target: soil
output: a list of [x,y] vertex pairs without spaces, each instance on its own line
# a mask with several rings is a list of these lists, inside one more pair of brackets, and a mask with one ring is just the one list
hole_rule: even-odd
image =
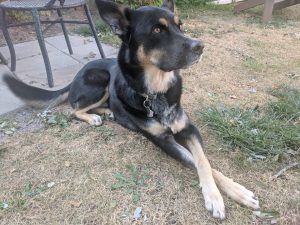
[[[23,109],[1,118],[16,121],[21,128],[12,136],[2,135],[0,147],[0,202],[8,204],[8,208],[0,210],[0,224],[162,224],[219,224],[204,207],[204,201],[198,183],[197,174],[169,157],[139,134],[133,133],[110,121],[105,121],[103,126],[95,128],[74,119],[67,128],[50,127],[36,117],[37,111]],[[199,118],[197,112],[211,104],[226,105],[238,105],[244,108],[250,108],[264,104],[273,99],[266,91],[270,88],[284,84],[300,89],[300,26],[299,5],[275,13],[273,24],[263,25],[258,22],[259,9],[252,10],[233,16],[232,11],[222,10],[203,10],[191,9],[182,13],[185,31],[195,38],[203,40],[205,44],[205,52],[202,62],[182,72],[184,83],[182,104],[194,122],[201,130],[204,141],[206,154],[214,167],[256,193],[264,210],[279,212],[279,216],[272,219],[259,218],[253,214],[252,210],[241,206],[224,196],[227,218],[222,224],[234,225],[265,224],[300,225],[300,168],[287,171],[284,176],[271,181],[269,177],[289,162],[275,163],[271,166],[263,162],[251,162],[236,149],[225,146]],[[130,184],[122,188],[112,188],[121,178]],[[140,206],[143,212],[138,219],[133,219],[134,211]],[[69,113],[71,107],[64,105],[54,110]],[[133,183],[128,182],[135,177],[138,181],[142,177],[146,181]],[[133,176],[129,169],[133,165],[137,169]],[[134,200],[133,196],[138,196],[139,191],[140,197]]]

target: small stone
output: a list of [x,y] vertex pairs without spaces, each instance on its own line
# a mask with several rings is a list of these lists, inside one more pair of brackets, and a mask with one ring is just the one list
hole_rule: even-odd
[[49,182],[47,185],[48,188],[50,188],[54,186],[55,184],[55,182]]
[[141,207],[137,207],[134,212],[134,217],[133,215],[134,219],[139,219],[141,216],[142,208]]

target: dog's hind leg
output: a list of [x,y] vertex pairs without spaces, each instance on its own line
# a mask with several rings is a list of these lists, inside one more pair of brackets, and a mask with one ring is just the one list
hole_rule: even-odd
[[84,108],[80,109],[75,109],[75,112],[73,113],[77,118],[86,122],[90,124],[95,126],[99,126],[102,124],[102,120],[100,115],[94,114],[89,114],[88,112],[92,110],[98,109],[100,107],[108,100],[109,96],[109,95],[108,91],[106,91],[103,97],[97,102]]
[[100,115],[104,115],[103,114],[107,116],[111,119],[115,118],[114,117],[114,114],[113,113],[109,108],[99,107],[100,108],[97,108],[90,110],[91,113],[95,113]]

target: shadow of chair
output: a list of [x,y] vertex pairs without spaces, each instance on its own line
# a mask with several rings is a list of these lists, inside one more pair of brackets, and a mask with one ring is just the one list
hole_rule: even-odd
[[[91,15],[89,8],[85,0],[7,0],[0,3],[0,23],[3,34],[8,46],[11,58],[11,70],[13,73],[16,69],[16,55],[12,41],[7,28],[28,25],[34,25],[37,38],[41,51],[44,60],[49,88],[54,86],[52,71],[42,31],[41,24],[48,24],[48,27],[46,29],[51,26],[58,23],[61,25],[68,49],[69,53],[73,55],[73,53],[65,23],[80,24],[89,24],[96,42],[99,51],[102,58],[105,58],[105,53],[104,55],[103,49],[99,40],[97,34]],[[7,11],[11,10],[26,11],[32,12],[31,13],[33,20],[32,22],[24,22],[15,24],[7,22],[6,17]],[[75,20],[64,20],[62,13],[63,9],[77,8],[78,7],[83,7],[87,17],[87,21]],[[50,11],[49,10],[57,12],[58,18],[59,19],[53,20],[40,21],[40,11]]]

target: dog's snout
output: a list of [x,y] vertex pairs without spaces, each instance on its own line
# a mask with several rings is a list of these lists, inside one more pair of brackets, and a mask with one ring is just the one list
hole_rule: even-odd
[[200,53],[202,53],[204,48],[204,44],[202,42],[198,41],[193,41],[191,44],[191,48],[193,52],[198,53],[202,54]]

